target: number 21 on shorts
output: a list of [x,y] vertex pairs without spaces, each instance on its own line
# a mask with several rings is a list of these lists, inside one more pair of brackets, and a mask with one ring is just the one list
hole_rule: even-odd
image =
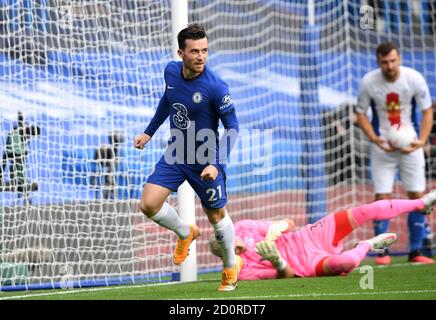
[[222,198],[222,194],[221,185],[219,185],[215,188],[208,188],[206,191],[206,193],[208,197],[208,202],[209,202],[213,203]]

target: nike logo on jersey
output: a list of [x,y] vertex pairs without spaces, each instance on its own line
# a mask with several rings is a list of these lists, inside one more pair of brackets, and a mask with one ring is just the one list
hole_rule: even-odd
[[167,86],[167,89],[175,89],[175,87],[169,86]]

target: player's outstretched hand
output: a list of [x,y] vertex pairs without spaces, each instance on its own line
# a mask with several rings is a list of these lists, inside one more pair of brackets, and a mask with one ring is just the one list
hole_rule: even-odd
[[263,260],[267,260],[271,262],[274,266],[278,265],[280,262],[281,257],[279,252],[274,242],[270,241],[261,241],[256,244],[256,252],[261,256]]
[[218,175],[218,171],[216,167],[213,165],[207,165],[209,166],[205,167],[200,176],[202,180],[207,181],[212,181],[216,179]]
[[140,134],[142,135],[137,136],[134,140],[134,147],[139,149],[143,149],[145,145],[151,138],[150,136],[145,133]]

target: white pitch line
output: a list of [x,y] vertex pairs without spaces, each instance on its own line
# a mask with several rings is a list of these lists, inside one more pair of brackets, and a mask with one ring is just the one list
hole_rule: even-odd
[[425,265],[426,264],[420,263],[414,263],[407,262],[403,263],[400,263],[388,265],[371,265],[363,263],[364,264],[362,264],[354,270],[352,271],[354,272],[364,266],[371,266],[372,268],[379,269],[388,268],[401,267],[405,267],[405,266],[409,267],[413,267]]
[[[378,295],[413,294],[432,293],[436,293],[436,289],[434,290],[416,290],[394,291],[358,292],[330,293],[318,293],[296,294],[270,295],[262,295],[258,296],[254,295],[250,296],[227,296],[221,297],[201,298],[189,299],[177,298],[183,300],[224,300],[257,299],[266,299],[289,298],[297,298],[310,297],[314,298],[321,297],[347,296],[364,295]],[[130,288],[134,287],[136,288],[152,286],[153,285],[139,285],[137,286],[126,286],[114,288],[110,287],[106,288],[98,288],[78,290],[61,292],[41,294],[26,295],[20,296],[15,296],[0,298],[0,300],[6,300],[28,298],[42,296],[58,295],[62,295],[71,293],[90,292],[108,290],[118,289],[123,288]]]
[[[119,286],[101,287],[61,291],[44,293],[32,294],[16,296],[0,297],[1,300],[23,299],[28,298],[48,296],[72,294],[87,292],[92,292],[134,288],[138,288],[170,285],[181,284],[181,282],[164,282],[166,283],[161,283],[138,285]],[[240,296],[236,297],[228,297],[228,296],[221,298],[214,297],[210,299],[250,299],[275,298],[286,297],[306,297],[329,296],[355,295],[362,294],[375,294],[373,295],[382,294],[395,294],[418,293],[427,293],[436,292],[436,290],[418,290],[416,291],[402,291],[380,292],[365,292],[343,293],[327,293],[319,294],[315,293],[313,294],[295,295],[259,296],[250,296],[244,297]],[[400,263],[387,266],[371,266],[374,268],[378,268],[410,266],[418,266],[423,264]],[[200,299],[192,299],[195,300],[206,300],[210,298],[202,298]],[[353,271],[354,272],[364,265],[361,265],[360,267]],[[0,296],[4,293],[6,292],[0,292]],[[191,300],[189,299],[181,299],[184,300]]]
[[270,295],[254,296],[256,295],[250,296],[246,296],[224,297],[202,298],[198,299],[191,299],[194,300],[228,300],[237,299],[235,300],[244,299],[265,299],[288,298],[313,297],[314,298],[319,297],[342,296],[365,295],[375,295],[398,294],[402,294],[425,293],[436,293],[436,289],[434,290],[414,290],[396,291],[392,291],[360,292],[333,293],[318,293],[296,294]]
[[[151,284],[137,285],[120,286],[102,287],[90,288],[82,289],[78,289],[61,291],[44,293],[32,294],[17,296],[0,297],[0,300],[4,300],[19,299],[37,297],[43,296],[62,295],[79,293],[86,292],[91,292],[111,290],[122,289],[149,287],[170,285],[179,284],[181,282],[168,282],[164,283]],[[6,292],[0,292],[0,295],[4,293]],[[51,290],[50,288],[46,290]]]

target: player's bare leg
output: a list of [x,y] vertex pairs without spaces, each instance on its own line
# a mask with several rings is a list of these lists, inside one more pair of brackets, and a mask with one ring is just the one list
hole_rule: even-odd
[[179,239],[173,254],[173,262],[177,265],[181,264],[186,258],[188,254],[190,243],[200,235],[198,227],[194,225],[190,225],[183,222],[173,207],[167,203],[165,201],[172,191],[170,189],[151,183],[146,183],[144,189],[141,201],[141,211],[149,218],[164,228],[174,231],[178,235]]
[[203,209],[207,215],[210,222],[214,228],[216,240],[217,240],[221,247],[223,255],[223,263],[224,267],[220,286],[218,290],[221,291],[233,291],[237,286],[237,281],[239,273],[242,267],[242,259],[236,255],[234,250],[235,236],[234,225],[225,207],[218,209],[208,209],[203,207]]
[[150,219],[157,214],[162,207],[165,201],[172,191],[170,189],[154,184],[146,183],[144,187],[141,199],[140,208],[143,213]]

